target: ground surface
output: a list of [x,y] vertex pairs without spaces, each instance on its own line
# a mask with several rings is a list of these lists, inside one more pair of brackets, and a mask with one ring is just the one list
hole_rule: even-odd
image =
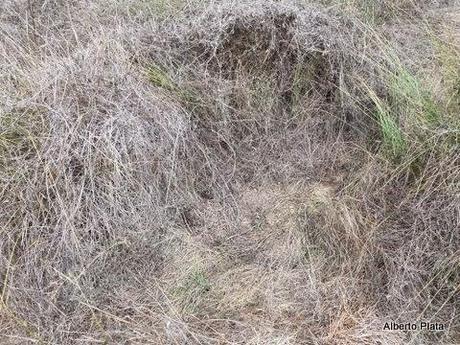
[[[136,0],[20,1],[7,0],[0,3],[0,344],[8,344],[416,344],[459,344],[460,332],[460,4],[455,1],[375,1],[371,0],[277,1],[184,1]],[[416,323],[415,331],[391,331],[383,328],[388,323]],[[420,329],[421,321],[444,327],[438,332]]]

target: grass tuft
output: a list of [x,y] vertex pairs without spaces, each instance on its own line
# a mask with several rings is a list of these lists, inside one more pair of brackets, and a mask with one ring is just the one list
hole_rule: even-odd
[[[238,344],[343,344],[455,344],[460,342],[459,198],[460,155],[458,22],[453,4],[428,1],[320,0],[316,1],[264,0],[221,1],[77,0],[65,3],[56,1],[3,1],[0,14],[0,344],[182,344],[199,345]],[[444,332],[390,332],[383,330],[385,322],[405,323],[421,321],[443,323]]]

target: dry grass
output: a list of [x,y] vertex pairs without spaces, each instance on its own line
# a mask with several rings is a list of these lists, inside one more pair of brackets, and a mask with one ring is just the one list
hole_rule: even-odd
[[[6,0],[0,4],[0,344],[386,344],[454,344],[460,342],[460,141],[459,4],[454,1],[234,1],[80,0],[71,2]],[[406,322],[419,320],[445,323],[446,331],[395,332],[382,330],[385,322]]]

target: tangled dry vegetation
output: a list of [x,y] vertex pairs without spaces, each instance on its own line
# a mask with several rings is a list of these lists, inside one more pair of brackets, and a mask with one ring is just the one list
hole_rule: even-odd
[[[199,1],[121,0],[33,1],[5,0],[0,5],[0,344],[384,344],[455,344],[460,342],[460,107],[459,4],[455,1],[384,1],[364,0],[320,1]],[[385,322],[406,322],[421,320],[446,324],[444,332],[403,332],[382,330]]]

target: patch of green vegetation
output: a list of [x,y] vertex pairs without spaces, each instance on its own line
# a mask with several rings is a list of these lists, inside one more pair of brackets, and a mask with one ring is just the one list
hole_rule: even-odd
[[211,284],[208,278],[203,270],[198,268],[193,268],[182,283],[174,289],[173,289],[172,293],[175,299],[179,300],[181,305],[185,306],[189,312],[193,312],[196,308],[200,301],[204,298],[205,294],[209,292],[211,288]]
[[383,148],[384,151],[392,160],[397,161],[401,159],[405,155],[407,148],[406,136],[403,132],[398,120],[387,101],[377,96],[375,92],[369,89],[368,88],[369,95],[375,106],[375,116],[381,133]]
[[190,280],[190,284],[194,286],[194,288],[201,292],[206,292],[210,290],[210,284],[204,272],[200,271],[196,271],[191,275]]
[[[422,83],[420,79],[399,65],[396,71],[389,79],[389,89],[390,95],[388,105],[393,113],[404,117],[404,135],[409,148],[404,158],[409,172],[415,176],[421,176],[429,157],[436,159],[442,159],[459,146],[459,129],[458,108],[451,102],[455,98],[453,89],[445,88],[448,96],[435,94],[429,81]],[[449,85],[455,85],[454,81]]]
[[178,88],[168,73],[158,65],[153,64],[148,67],[147,71],[148,77],[151,83],[157,87],[165,89],[165,90],[177,92]]
[[[374,105],[375,112],[374,117],[378,125],[381,136],[383,153],[392,161],[398,163],[413,161],[415,165],[414,172],[423,170],[420,164],[425,160],[418,157],[429,151],[439,142],[433,142],[434,133],[441,127],[446,125],[446,118],[442,103],[435,95],[431,86],[406,68],[389,45],[383,50],[389,67],[380,66],[382,74],[386,87],[386,92],[385,96],[379,95],[367,86],[365,88]],[[410,159],[413,154],[418,158],[414,160]]]
[[181,87],[175,82],[170,74],[163,68],[155,64],[151,64],[147,69],[147,74],[150,82],[156,87],[163,89],[173,96],[177,98],[182,103],[187,106],[188,105],[199,103],[195,97],[196,91],[190,89]]
[[399,65],[398,70],[389,77],[389,88],[392,108],[396,112],[402,113],[411,126],[419,127],[433,126],[437,125],[441,119],[441,114],[434,96],[430,90],[422,85],[419,79],[413,75],[406,69]]
[[215,110],[218,106],[215,100],[210,97],[206,92],[200,89],[196,84],[188,83],[179,83],[175,81],[171,75],[166,69],[156,64],[151,64],[146,70],[149,81],[156,87],[163,89],[167,95],[173,98],[177,101],[194,117],[198,119],[215,116]]

